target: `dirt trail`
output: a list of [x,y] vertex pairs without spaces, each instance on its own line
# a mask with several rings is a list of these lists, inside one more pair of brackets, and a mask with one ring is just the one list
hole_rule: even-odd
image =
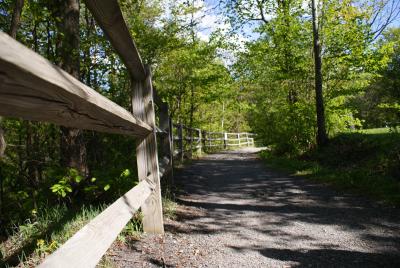
[[400,267],[400,210],[386,207],[359,197],[337,193],[329,187],[313,183],[297,177],[293,178],[271,171],[257,158],[255,149],[244,149],[236,151],[211,155],[196,161],[177,176],[176,181],[185,187],[179,198],[182,205],[178,210],[178,219],[174,221],[166,221],[166,237],[148,235],[139,242],[132,243],[130,247],[120,247],[112,251],[109,256],[121,267],[220,267]]

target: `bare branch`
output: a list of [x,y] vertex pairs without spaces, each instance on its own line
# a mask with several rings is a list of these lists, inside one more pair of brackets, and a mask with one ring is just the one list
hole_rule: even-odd
[[372,7],[372,17],[368,24],[369,24],[371,31],[370,29],[369,36],[373,39],[371,40],[376,40],[382,33],[385,29],[395,21],[400,18],[400,1],[396,0],[376,0],[371,3]]

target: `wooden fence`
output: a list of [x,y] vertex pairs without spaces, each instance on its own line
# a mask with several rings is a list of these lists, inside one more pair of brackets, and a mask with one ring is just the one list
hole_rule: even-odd
[[[16,41],[4,33],[0,32],[0,115],[53,123],[64,126],[132,136],[136,138],[136,150],[139,184],[122,196],[80,230],[62,246],[44,260],[40,267],[94,267],[98,262],[137,210],[141,208],[144,216],[143,227],[145,232],[154,233],[164,233],[161,197],[160,178],[172,172],[174,156],[178,155],[181,160],[186,156],[191,156],[195,150],[198,154],[210,148],[228,148],[232,146],[254,146],[253,134],[246,133],[209,132],[174,124],[169,116],[168,105],[159,98],[152,86],[152,76],[149,66],[144,66],[124,20],[117,0],[100,1],[86,0],[87,6],[126,66],[132,80],[132,113],[126,110],[103,96],[51,63],[41,56]],[[158,108],[159,127],[156,126],[155,104]]]
[[194,154],[201,156],[202,152],[213,151],[221,149],[227,149],[245,146],[255,146],[254,142],[255,134],[246,132],[239,133],[219,132],[212,132],[203,130],[196,128],[191,128],[181,124],[173,124],[172,127],[173,139],[176,145],[174,148],[174,156],[177,156],[182,161],[184,157],[191,158]]

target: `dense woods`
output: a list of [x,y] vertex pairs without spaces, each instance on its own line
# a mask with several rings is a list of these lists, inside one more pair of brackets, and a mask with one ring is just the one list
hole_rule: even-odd
[[[121,187],[124,183],[133,185],[135,174],[134,147],[130,138],[60,127],[49,124],[11,119],[6,118],[2,123],[7,145],[6,154],[2,162],[2,205],[3,209],[2,220],[7,226],[7,220],[22,219],[49,201],[73,203],[83,199],[104,201],[113,198],[110,191],[124,192],[127,188]],[[163,6],[169,3],[158,2],[122,1],[121,5],[127,21],[145,63],[154,66],[154,83],[161,97],[169,102],[171,115],[176,121],[192,127],[200,127],[210,130],[222,130],[221,122],[223,115],[222,108],[227,117],[223,127],[227,130],[246,130],[245,120],[237,115],[238,103],[230,98],[236,95],[236,88],[233,80],[217,54],[218,42],[213,40],[206,42],[196,36],[198,21],[183,19],[196,12],[198,8],[184,3],[171,6],[172,15],[168,17],[163,16]],[[48,59],[120,105],[130,111],[130,80],[125,68],[84,4],[77,1],[58,2],[50,1],[5,1],[1,5],[2,14],[1,29],[14,35],[16,39]],[[118,180],[124,174],[132,173],[122,185]]]
[[[169,104],[170,115],[174,122],[210,131],[253,132],[257,134],[258,143],[270,147],[274,155],[294,156],[303,155],[336,140],[338,135],[368,128],[384,128],[397,133],[400,120],[400,32],[399,23],[400,3],[396,0],[333,0],[322,1],[280,0],[175,1],[161,0],[153,1],[121,0],[119,2],[129,29],[144,62],[152,67],[154,87],[161,98]],[[68,211],[78,211],[85,205],[99,205],[113,201],[137,183],[134,138],[63,127],[41,122],[27,121],[16,118],[2,118],[0,132],[0,238],[5,241],[22,228],[31,228],[51,207],[59,211],[58,218],[64,217]],[[0,30],[6,33],[119,105],[131,111],[131,80],[126,69],[82,0],[55,0],[5,0],[0,2]],[[21,248],[29,255],[36,247],[46,247],[45,252],[53,251],[57,246],[49,235],[24,238],[17,249],[9,249],[6,244],[0,248],[10,265],[15,264],[22,253]],[[399,143],[393,141],[389,157],[381,161],[384,175],[396,180],[398,186],[400,159]]]
[[[277,4],[270,7],[276,15],[259,26],[260,37],[247,45],[248,50],[240,54],[236,66],[237,74],[255,101],[251,103],[253,112],[248,114],[252,125],[267,143],[275,144],[285,152],[301,151],[314,146],[316,134],[316,110],[314,106],[314,78],[319,76],[314,74],[313,49],[313,32],[310,10],[302,1],[277,1]],[[390,95],[389,90],[378,82],[382,80],[396,82],[388,77],[389,73],[393,74],[398,56],[396,52],[399,42],[394,37],[399,28],[386,28],[381,35],[377,35],[381,25],[374,20],[388,14],[376,7],[370,6],[364,1],[324,1],[319,4],[319,25],[322,66],[322,75],[324,99],[326,132],[331,137],[340,132],[364,127],[371,128],[395,125],[399,119],[395,107],[399,99],[394,96],[384,99],[371,98],[372,90],[376,95],[378,88]],[[239,6],[237,11],[245,14],[246,6]],[[379,114],[383,116],[377,121],[372,118]],[[398,3],[393,2],[396,8],[398,14]]]

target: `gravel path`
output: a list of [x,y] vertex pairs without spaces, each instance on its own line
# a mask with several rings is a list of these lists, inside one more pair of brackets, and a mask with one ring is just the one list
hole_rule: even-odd
[[279,174],[268,169],[256,156],[256,149],[244,149],[237,151],[210,155],[194,162],[177,176],[176,181],[184,186],[183,192],[179,197],[178,219],[174,220],[167,220],[165,224],[167,232],[165,236],[146,236],[139,242],[135,242],[128,246],[113,247],[108,255],[121,267],[304,267],[400,267],[400,210],[386,207],[359,197],[338,193],[329,187],[299,178],[294,178]]

